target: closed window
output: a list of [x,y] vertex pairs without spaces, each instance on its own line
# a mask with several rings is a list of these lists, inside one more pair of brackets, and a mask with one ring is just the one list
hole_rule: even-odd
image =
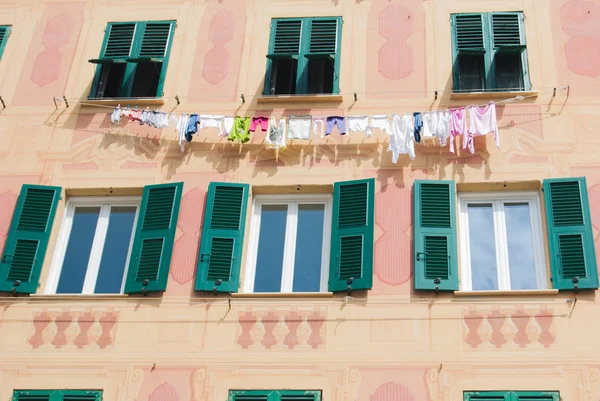
[[560,394],[556,391],[479,391],[469,391],[464,393],[464,401],[539,401],[560,401]]
[[454,90],[460,92],[499,91],[521,91],[530,89],[523,12],[499,12],[495,13],[451,14],[453,55],[453,70]]
[[539,197],[537,193],[520,192],[518,193],[472,193],[459,195],[459,219],[461,254],[461,290],[526,290],[547,288],[546,267],[545,266]]
[[99,58],[90,60],[91,63],[97,64],[96,71],[90,98],[150,98],[162,96],[164,82],[175,25],[175,21],[149,21],[141,22],[108,23],[103,44]]
[[7,42],[10,35],[11,30],[11,26],[0,26],[0,59],[1,59]]
[[13,393],[12,401],[102,401],[102,390],[15,390]]
[[246,277],[246,292],[314,292],[327,291],[327,283],[331,229],[331,211],[330,196],[307,196],[296,197],[289,196],[257,196],[254,202]]
[[271,31],[264,91],[264,95],[297,94],[327,94],[338,93],[339,89],[340,52],[341,30],[342,21],[340,17],[315,17],[313,18],[289,18],[273,19],[271,23]]
[[133,241],[134,229],[140,202],[140,198],[101,199],[94,197],[88,198],[73,198],[69,199],[61,228],[60,238],[56,248],[53,270],[49,285],[48,291],[57,294],[118,294],[122,292]]
[[229,397],[228,401],[322,401],[322,390],[231,390],[229,393]]

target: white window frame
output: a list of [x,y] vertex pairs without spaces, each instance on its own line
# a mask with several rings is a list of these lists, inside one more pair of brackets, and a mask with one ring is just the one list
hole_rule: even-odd
[[276,205],[287,204],[288,208],[284,246],[283,267],[281,289],[280,293],[293,293],[294,265],[298,219],[298,204],[324,204],[324,216],[320,287],[320,292],[326,292],[328,285],[330,251],[331,231],[332,196],[324,194],[320,195],[255,195],[253,201],[250,233],[249,238],[243,289],[244,293],[254,293],[254,288],[261,219],[261,210],[263,205]]
[[68,199],[59,234],[46,287],[45,293],[51,295],[56,293],[71,232],[76,207],[100,207],[100,212],[93,241],[82,292],[71,295],[93,295],[95,288],[108,227],[111,207],[136,207],[136,214],[134,220],[124,273],[119,294],[123,294],[136,227],[140,209],[141,197],[73,197]]
[[461,266],[461,291],[472,291],[472,283],[470,249],[468,204],[492,204],[494,219],[494,231],[496,242],[496,260],[498,276],[498,291],[511,291],[510,284],[510,276],[506,224],[503,203],[528,203],[530,211],[530,223],[532,228],[533,242],[533,252],[536,274],[536,290],[548,289],[541,212],[539,192],[523,191],[518,192],[488,192],[459,194],[459,223]]

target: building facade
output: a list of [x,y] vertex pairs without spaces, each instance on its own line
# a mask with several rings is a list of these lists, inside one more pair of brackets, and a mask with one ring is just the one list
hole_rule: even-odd
[[[193,0],[133,2],[28,0],[0,4],[0,399],[18,401],[315,401],[319,400],[400,401],[588,401],[600,399],[600,348],[597,344],[596,301],[600,220],[600,139],[593,138],[600,119],[600,0],[477,1],[473,0]],[[425,125],[421,131],[413,128],[421,117]],[[470,125],[478,112],[480,125]]]

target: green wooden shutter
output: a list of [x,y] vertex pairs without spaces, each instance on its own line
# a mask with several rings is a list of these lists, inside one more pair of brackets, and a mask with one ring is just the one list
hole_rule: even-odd
[[174,21],[155,21],[151,22],[138,23],[138,33],[134,42],[131,58],[127,60],[131,62],[148,61],[161,62],[166,58],[169,52],[173,27],[175,26]]
[[249,184],[242,184],[211,182],[209,186],[205,211],[195,287],[196,291],[237,292],[238,289],[245,228],[247,204],[249,193]]
[[1,59],[7,42],[10,35],[11,30],[11,26],[0,26],[0,59]]
[[183,182],[170,184],[150,185],[145,187],[137,223],[125,288],[125,293],[131,293],[151,291],[164,291],[166,287],[178,217],[183,187]]
[[124,63],[130,56],[132,52],[134,38],[136,30],[136,23],[110,23],[108,24],[101,52],[99,59],[88,60],[93,63],[102,63],[119,62]]
[[102,401],[102,391],[78,390],[61,390],[56,392],[61,394],[61,401]]
[[321,391],[292,390],[280,390],[278,392],[280,396],[280,401],[321,401]]
[[371,289],[373,280],[374,215],[374,189],[375,183],[374,179],[359,180],[342,182],[335,182],[334,187],[331,246],[329,284],[329,291],[338,291],[357,290]]
[[230,390],[229,395],[228,401],[279,401],[276,396],[275,391],[269,390]]
[[268,55],[269,58],[277,58],[282,57],[298,56],[300,52],[300,41],[302,34],[302,19],[273,19],[271,27],[271,36],[270,49]]
[[60,197],[61,187],[56,187],[29,185],[23,185],[20,194],[13,216],[2,258],[0,260],[0,291],[5,292],[28,293],[35,293],[38,286],[38,282],[51,231],[56,210]]
[[51,396],[54,391],[42,390],[15,390],[13,393],[12,401],[52,401]]
[[519,13],[493,13],[491,16],[491,28],[493,40],[493,46],[496,48],[510,50],[508,49],[518,50],[523,49],[526,45],[525,40],[524,29],[522,24],[523,16]]
[[464,53],[482,52],[486,51],[483,18],[483,14],[452,14],[453,36],[454,46],[459,53],[466,52]]
[[322,55],[333,58],[337,52],[338,32],[338,19],[321,19],[314,18],[311,22],[309,42],[309,48],[307,56],[311,57]]
[[513,401],[511,397],[511,392],[505,391],[490,391],[486,392],[464,392],[464,401]]
[[512,397],[511,401],[560,401],[560,397],[559,392],[551,392],[529,391],[519,391],[517,392],[512,392]]
[[564,290],[598,288],[598,274],[595,254],[594,243],[586,183],[584,176],[579,178],[548,179],[544,181],[544,190],[550,257],[554,288]]
[[415,180],[413,191],[413,228],[415,289],[430,290],[442,290],[451,291],[458,290],[458,265],[456,231],[456,191],[454,181]]

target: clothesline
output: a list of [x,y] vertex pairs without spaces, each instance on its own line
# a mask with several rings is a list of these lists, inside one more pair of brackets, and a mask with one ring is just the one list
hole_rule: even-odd
[[[449,91],[441,90],[416,90],[414,91],[400,91],[386,92],[382,91],[372,92],[340,92],[335,95],[384,95],[403,94],[426,93],[436,93],[440,94],[448,92],[460,94],[472,93],[472,90],[467,90],[463,91],[459,90],[453,90]],[[226,95],[187,96],[178,96],[164,96],[160,98],[165,99],[217,99],[234,98],[237,96]],[[522,88],[495,88],[489,91],[484,90],[477,93],[484,93],[511,92],[522,91]],[[553,91],[544,91],[539,93],[550,93],[550,92],[566,90],[568,88],[567,84],[562,86],[551,86],[537,87],[534,89],[550,89]],[[260,93],[255,95],[248,95],[244,94],[244,98],[255,98],[264,97],[264,94]],[[66,100],[80,101],[82,98],[74,97],[67,97]],[[141,98],[122,98],[124,101],[129,100],[138,100]],[[101,98],[96,99],[87,99],[90,100],[101,100]]]

